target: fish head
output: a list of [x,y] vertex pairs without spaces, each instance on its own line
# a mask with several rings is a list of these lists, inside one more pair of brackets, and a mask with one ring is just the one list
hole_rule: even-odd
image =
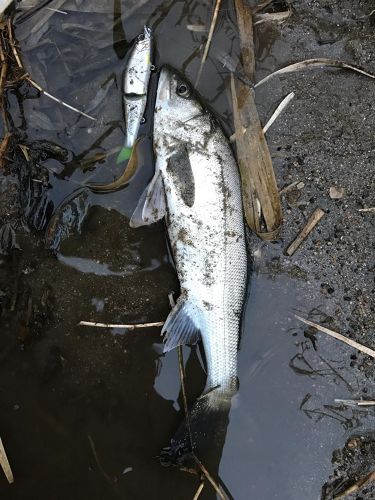
[[155,136],[161,135],[165,138],[166,136],[177,140],[188,141],[193,141],[197,131],[203,132],[204,124],[201,118],[205,113],[190,83],[186,80],[175,70],[165,65],[160,72],[155,108],[154,129]]

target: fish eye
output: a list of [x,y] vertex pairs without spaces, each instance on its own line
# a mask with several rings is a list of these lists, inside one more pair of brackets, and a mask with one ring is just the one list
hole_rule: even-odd
[[144,41],[145,39],[145,35],[142,33],[138,35],[138,41]]
[[184,97],[185,98],[190,96],[190,89],[186,84],[182,83],[180,83],[177,87],[177,93],[180,97]]

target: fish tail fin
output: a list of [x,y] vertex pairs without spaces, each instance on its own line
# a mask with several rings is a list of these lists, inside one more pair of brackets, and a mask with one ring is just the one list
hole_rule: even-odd
[[200,395],[189,412],[189,424],[186,417],[171,440],[170,446],[164,448],[160,454],[159,459],[162,465],[167,466],[173,465],[182,466],[190,465],[193,451],[200,460],[211,467],[210,472],[215,471],[219,464],[225,440],[229,419],[229,415],[232,399],[236,392],[235,389],[223,390],[220,386]]

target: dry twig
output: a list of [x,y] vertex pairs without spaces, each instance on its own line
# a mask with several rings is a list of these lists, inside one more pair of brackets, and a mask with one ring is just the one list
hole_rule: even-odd
[[279,75],[311,68],[314,67],[331,67],[345,69],[349,69],[356,72],[368,77],[375,79],[375,75],[368,72],[360,68],[344,62],[337,60],[325,58],[315,58],[313,59],[309,59],[292,64],[278,70],[268,75],[260,81],[256,83],[255,88],[263,84],[275,76]]
[[282,194],[284,194],[292,189],[299,184],[299,180],[295,181],[281,189],[279,192],[280,196]]
[[320,331],[329,335],[366,354],[374,358],[375,358],[375,351],[336,332],[299,316],[295,314],[295,317],[304,323],[310,326],[315,328]]
[[195,87],[197,87],[200,80],[204,64],[205,64],[208,54],[213,34],[216,24],[218,14],[221,3],[221,0],[216,0],[216,2],[210,27],[208,36],[204,51],[199,69],[195,84]]
[[203,480],[202,480],[193,498],[193,500],[198,500],[203,489],[205,484]]
[[359,212],[368,213],[375,212],[375,207],[372,207],[368,208],[358,209]]
[[340,403],[344,404],[348,406],[360,407],[364,407],[375,406],[375,400],[356,400],[340,399],[336,398],[335,401],[336,403]]
[[12,484],[14,482],[14,478],[7,456],[1,438],[0,439],[0,464],[8,481],[9,484]]
[[311,232],[320,220],[325,214],[325,213],[321,208],[317,208],[310,217],[307,222],[305,226],[302,230],[285,251],[285,255],[292,256],[302,243],[307,237]]
[[163,326],[164,322],[157,322],[137,324],[116,324],[104,323],[85,321],[80,321],[77,326],[89,326],[103,328],[124,328],[129,330],[133,330],[145,328],[158,327]]

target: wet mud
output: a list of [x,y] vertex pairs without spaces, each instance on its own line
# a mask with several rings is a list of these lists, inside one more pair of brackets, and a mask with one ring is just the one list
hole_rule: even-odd
[[[25,82],[5,92],[12,136],[5,167],[0,172],[0,433],[16,480],[12,486],[0,476],[0,497],[6,499],[193,498],[200,478],[174,468],[162,468],[156,457],[182,423],[183,413],[176,352],[163,355],[160,329],[132,331],[77,326],[81,320],[117,323],[163,322],[169,311],[168,293],[179,289],[162,222],[145,228],[131,229],[128,223],[139,197],[153,173],[151,102],[147,106],[139,168],[130,184],[117,192],[103,195],[87,192],[82,203],[68,204],[87,182],[109,183],[121,175],[125,166],[116,164],[116,152],[123,144],[122,75],[131,43],[147,24],[155,29],[156,65],[171,64],[193,82],[198,72],[204,32],[187,30],[186,25],[209,24],[211,2],[142,2],[57,2],[64,14],[46,10],[15,19],[15,33],[27,72],[52,94],[95,117],[94,122],[42,96]],[[268,500],[331,499],[373,469],[375,409],[349,406],[335,399],[375,399],[373,359],[298,322],[295,313],[330,328],[374,349],[374,214],[363,209],[374,207],[374,145],[373,80],[346,71],[316,69],[275,78],[256,90],[256,103],[263,124],[286,94],[294,90],[295,98],[266,134],[280,189],[295,184],[282,194],[284,221],[279,240],[270,245],[247,232],[252,267],[243,319],[239,361],[240,388],[231,408],[225,443],[217,457],[219,477],[233,498]],[[338,58],[375,72],[373,1],[293,0],[291,17],[281,25],[260,24],[256,29],[257,80],[288,63],[315,57]],[[234,131],[228,90],[229,72],[222,55],[239,60],[239,45],[233,5],[223,2],[212,46],[198,89],[204,102],[214,110],[228,136]],[[200,394],[205,380],[199,349],[184,349],[190,403]],[[84,213],[79,226],[71,225],[52,248],[46,248],[46,231],[59,206],[68,206],[66,218],[58,217],[58,224]],[[291,258],[283,253],[318,206],[326,212],[319,225]],[[375,498],[374,484],[368,484],[351,498]],[[212,489],[206,484],[201,499],[216,498]]]

